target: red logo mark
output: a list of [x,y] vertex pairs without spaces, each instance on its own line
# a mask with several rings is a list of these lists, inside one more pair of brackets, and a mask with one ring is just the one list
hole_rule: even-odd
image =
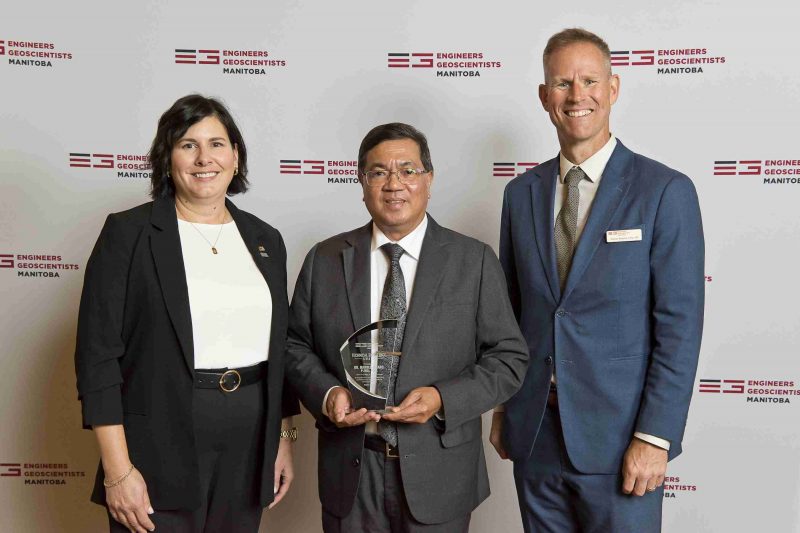
[[761,175],[763,160],[725,160],[727,161],[718,160],[714,162],[713,175]]
[[15,265],[14,260],[14,254],[0,254],[0,268],[14,268]]
[[703,379],[699,379],[699,392],[704,393],[716,393],[739,394],[744,393],[745,385],[745,380],[735,380]]
[[0,55],[5,55],[5,42],[4,40],[0,40]]
[[0,473],[0,477],[21,477],[21,463],[0,463],[0,467],[3,471]]
[[301,174],[301,160],[280,160],[280,174]]
[[285,174],[323,175],[325,170],[325,160],[280,160],[280,173]]
[[220,50],[202,49],[198,50],[192,49],[175,49],[175,63],[180,64],[201,64],[218,65],[220,62]]
[[406,53],[388,53],[388,68],[408,68],[410,64],[410,54]]
[[388,53],[388,68],[432,68],[434,63],[434,53]]
[[302,174],[319,175],[324,175],[325,161],[323,160],[303,160],[304,169]]
[[78,153],[69,153],[69,166],[72,167],[87,168],[112,169],[114,168],[114,154],[100,154]]
[[412,58],[416,58],[416,62],[412,63],[412,68],[433,68],[433,53],[412,53]]
[[493,177],[515,177],[540,164],[536,162],[495,162],[493,165]]
[[654,65],[654,50],[634,50],[630,51],[611,51],[611,66],[650,66]]

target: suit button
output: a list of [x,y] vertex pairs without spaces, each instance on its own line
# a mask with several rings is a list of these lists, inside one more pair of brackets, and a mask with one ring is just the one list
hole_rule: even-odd
[[352,461],[352,465],[355,467],[359,467],[360,463],[360,459],[358,458],[354,458]]
[[545,364],[549,366],[550,365],[553,363],[553,360],[551,356],[547,356],[544,361],[545,361]]
[[564,317],[567,313],[563,309],[559,309],[556,313],[557,316],[560,317]]

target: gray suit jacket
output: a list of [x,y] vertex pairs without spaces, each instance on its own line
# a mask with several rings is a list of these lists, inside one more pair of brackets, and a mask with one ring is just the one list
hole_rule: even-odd
[[[488,245],[441,227],[431,217],[422,246],[403,342],[403,355],[396,385],[396,399],[403,399],[414,387],[436,386],[442,398],[446,422],[433,418],[424,424],[399,424],[400,465],[406,498],[413,518],[424,523],[441,523],[469,513],[490,494],[481,436],[481,415],[517,392],[526,371],[528,352],[507,297],[505,279],[498,260]],[[319,490],[323,509],[339,517],[348,516],[357,492],[365,427],[338,429],[321,412],[323,398],[330,387],[346,384],[338,349],[355,330],[370,322],[370,250],[372,222],[364,226],[321,242],[308,253],[297,282],[291,307],[287,357],[287,377],[304,404],[316,419],[319,432]]]

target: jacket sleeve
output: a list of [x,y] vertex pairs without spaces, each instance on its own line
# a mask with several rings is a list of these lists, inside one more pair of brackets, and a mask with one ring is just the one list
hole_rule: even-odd
[[636,426],[637,431],[662,438],[674,443],[680,443],[683,437],[698,360],[702,333],[704,305],[704,239],[698,199],[694,186],[687,176],[680,175],[668,183],[663,193],[654,223],[650,262],[653,303],[651,319],[653,326],[653,349]]
[[[300,407],[299,402],[294,391],[290,385],[284,374],[284,384],[283,382],[281,405],[282,418],[299,415],[300,413]],[[279,231],[278,236],[280,250],[283,260],[283,287],[287,287],[286,260],[287,256],[285,243]],[[288,301],[288,294],[281,295]]]
[[313,299],[312,294],[314,265],[317,248],[316,245],[306,256],[296,284],[290,310],[286,357],[286,372],[289,383],[305,406],[323,428],[336,429],[322,412],[322,404],[326,393],[332,387],[342,385],[336,376],[329,371],[315,350],[315,343],[312,316]]
[[86,267],[78,320],[75,361],[79,398],[82,402],[82,413],[83,427],[88,429],[95,425],[121,424],[123,420],[121,389],[122,379],[119,362],[125,351],[122,333],[127,281],[132,252],[131,247],[127,246],[122,225],[117,215],[109,215],[91,254]]
[[475,343],[477,355],[475,364],[467,367],[454,378],[435,383],[435,387],[439,390],[444,408],[446,434],[510,398],[521,386],[528,364],[528,349],[520,331],[509,301],[504,275],[498,260],[490,248],[484,244],[478,306],[476,313],[476,336]]
[[509,201],[510,192],[507,186],[504,193],[501,218],[501,228],[499,244],[499,259],[504,272],[508,289],[508,293],[511,305],[518,323],[521,315],[521,301],[514,254],[514,246],[511,228],[511,215]]

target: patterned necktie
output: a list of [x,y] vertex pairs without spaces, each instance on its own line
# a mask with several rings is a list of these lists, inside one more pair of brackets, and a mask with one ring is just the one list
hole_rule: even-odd
[[[406,294],[404,278],[399,261],[404,252],[400,244],[388,243],[380,247],[390,260],[390,267],[386,279],[380,305],[380,319],[399,319],[397,330],[384,330],[381,341],[386,351],[401,351],[406,314]],[[400,358],[395,356],[387,356],[386,364],[390,365],[390,376],[387,397],[387,406],[395,405],[395,387]],[[384,440],[393,446],[397,446],[398,440],[396,423],[380,421],[378,427],[379,431]]]
[[570,269],[576,244],[577,225],[579,201],[579,184],[586,176],[583,170],[576,166],[567,172],[564,181],[567,188],[567,196],[558,215],[555,226],[555,242],[557,257],[557,263],[561,289],[563,291]]

